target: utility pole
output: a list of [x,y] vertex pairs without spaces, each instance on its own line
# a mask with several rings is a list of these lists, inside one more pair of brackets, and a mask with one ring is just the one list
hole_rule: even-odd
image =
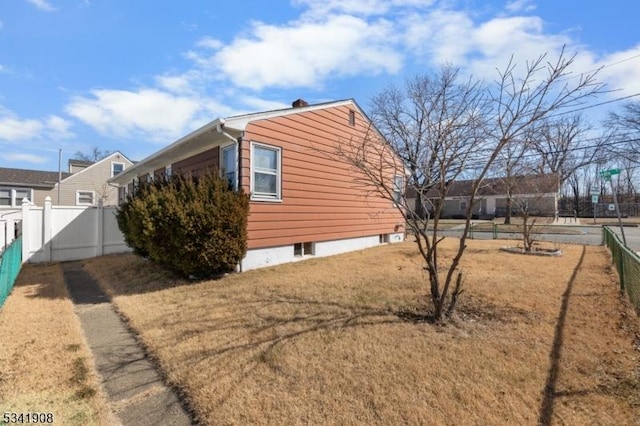
[[63,149],[59,148],[58,165],[58,169],[59,174],[58,179],[57,198],[57,205],[60,205],[60,190],[62,177],[61,166],[61,160],[62,150]]

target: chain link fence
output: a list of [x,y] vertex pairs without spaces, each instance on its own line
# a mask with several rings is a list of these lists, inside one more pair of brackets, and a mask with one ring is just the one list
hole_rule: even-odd
[[19,237],[15,240],[0,254],[0,308],[3,306],[5,301],[12,289],[21,267],[22,261],[22,237]]
[[640,256],[631,250],[624,246],[618,237],[609,227],[604,226],[604,238],[605,244],[611,252],[613,265],[615,264],[619,275],[621,291],[626,291],[639,316],[640,314]]

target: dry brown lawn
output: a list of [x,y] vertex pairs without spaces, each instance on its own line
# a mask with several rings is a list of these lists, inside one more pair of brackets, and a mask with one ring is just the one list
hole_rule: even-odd
[[[457,317],[445,326],[422,321],[425,304],[425,277],[415,247],[411,242],[238,274],[207,282],[189,283],[175,279],[133,255],[109,256],[85,262],[88,269],[109,289],[120,312],[128,318],[173,384],[180,387],[204,424],[575,424],[640,424],[640,363],[638,318],[619,296],[615,276],[610,267],[607,253],[603,247],[563,246],[563,257],[529,257],[497,251],[504,242],[471,240],[462,266],[467,273],[464,296]],[[456,239],[443,242],[449,257]]]
[[4,412],[23,413],[52,413],[55,425],[108,425],[112,423],[105,399],[100,391],[91,355],[66,290],[59,264],[23,266],[13,291],[0,311],[0,405],[0,417]]

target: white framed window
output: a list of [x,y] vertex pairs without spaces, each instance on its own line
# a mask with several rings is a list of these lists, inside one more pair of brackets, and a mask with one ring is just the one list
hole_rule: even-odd
[[32,189],[28,188],[8,188],[0,188],[0,206],[19,206],[22,204],[22,200],[26,198],[29,202],[33,200],[32,195]]
[[125,168],[125,164],[121,162],[111,162],[111,177],[113,177],[123,172]]
[[394,175],[393,182],[393,190],[392,194],[394,203],[398,205],[402,204],[402,200],[404,188],[404,177],[401,175]]
[[170,179],[172,174],[172,167],[173,166],[169,165],[165,167],[165,179]]
[[231,187],[236,191],[238,186],[237,177],[237,144],[233,144],[222,148],[221,165],[220,169],[223,177],[224,177],[228,180]]
[[13,202],[12,189],[4,188],[0,188],[0,206],[11,206],[15,204]]
[[94,205],[95,198],[95,194],[94,191],[84,191],[78,190],[80,191],[76,191],[76,205]]
[[17,205],[21,205],[24,198],[29,199],[27,200],[32,201],[32,190],[30,189],[24,189],[20,188],[22,189],[16,189],[14,190],[15,196],[15,204]]
[[154,177],[152,172],[149,172],[146,176],[146,183],[149,184],[153,183],[154,181]]
[[255,200],[264,200],[281,201],[281,148],[252,142],[251,147],[251,198]]

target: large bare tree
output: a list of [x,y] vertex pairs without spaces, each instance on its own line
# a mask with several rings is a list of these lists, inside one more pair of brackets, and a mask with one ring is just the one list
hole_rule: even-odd
[[[575,58],[562,52],[553,63],[544,55],[520,68],[512,61],[500,72],[494,86],[485,86],[481,81],[461,78],[459,69],[447,66],[432,74],[426,74],[407,79],[402,87],[389,87],[373,98],[371,116],[373,123],[387,143],[381,145],[374,129],[369,136],[359,140],[352,139],[339,141],[336,154],[355,168],[373,191],[393,201],[404,217],[408,230],[415,235],[417,247],[425,262],[424,268],[427,272],[434,319],[440,321],[453,311],[462,289],[463,275],[460,266],[471,224],[472,212],[485,177],[507,145],[525,140],[532,128],[553,112],[577,106],[582,100],[599,92],[601,88],[593,74],[567,79],[567,73]],[[455,254],[445,259],[439,256],[439,245],[444,238],[439,231],[439,219],[454,180],[472,178],[466,199],[466,218]],[[402,191],[397,180],[397,175],[406,176],[406,191]],[[411,193],[426,212],[424,216],[417,213]]]

